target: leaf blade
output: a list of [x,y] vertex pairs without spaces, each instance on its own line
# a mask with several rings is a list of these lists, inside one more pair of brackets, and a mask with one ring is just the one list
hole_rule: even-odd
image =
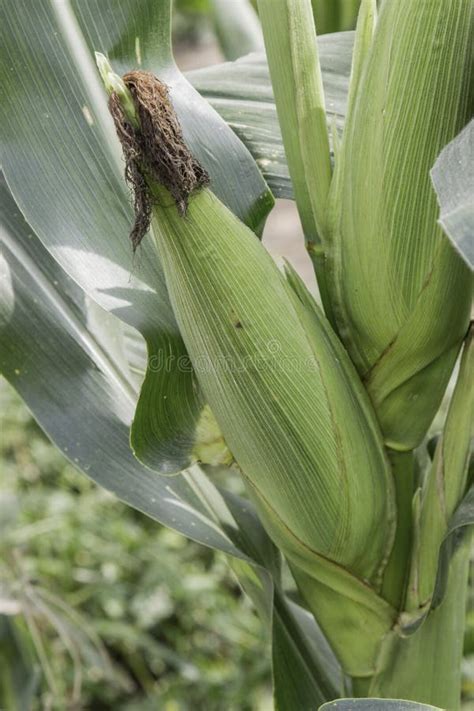
[[[228,127],[178,72],[170,53],[170,0],[158,3],[140,2],[140,12],[134,14],[136,3],[126,0],[114,4],[89,1],[72,4],[57,1],[33,5],[25,0],[9,0],[0,6],[0,18],[6,34],[1,50],[5,96],[0,109],[3,170],[18,205],[39,238],[62,267],[95,302],[141,332],[148,343],[148,367],[146,377],[159,402],[168,401],[169,422],[163,409],[158,411],[164,434],[161,447],[152,451],[149,459],[143,454],[144,461],[159,469],[182,469],[189,461],[189,452],[202,401],[191,369],[152,368],[165,353],[177,361],[186,354],[170,304],[159,261],[150,240],[146,240],[135,264],[127,237],[133,216],[123,178],[119,147],[97,73],[91,68],[90,43],[121,56],[125,67],[136,61],[135,31],[141,42],[141,63],[168,77],[190,147],[204,155],[204,163],[209,167],[214,187],[239,215],[257,230],[261,229],[273,200],[250,154]],[[173,439],[174,421],[188,435],[183,441]],[[138,454],[142,455],[142,441],[134,443]],[[233,189],[237,182],[246,187],[241,192]],[[80,32],[89,21],[89,31],[83,36]],[[222,175],[225,155],[226,180]]]
[[[275,196],[284,198],[295,199],[288,171],[266,59],[264,53],[255,53],[234,62],[189,72],[187,76],[193,85],[212,105],[250,150]],[[342,129],[345,117],[354,33],[345,32],[317,38],[326,100],[328,125],[336,121],[338,129]]]
[[474,207],[472,199],[472,191],[474,184],[474,118],[469,123],[456,138],[443,149],[431,171],[431,178],[436,191],[441,210],[439,222],[454,246],[471,269],[474,269]]

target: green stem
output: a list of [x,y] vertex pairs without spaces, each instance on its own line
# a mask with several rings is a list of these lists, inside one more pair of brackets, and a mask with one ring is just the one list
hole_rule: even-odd
[[434,705],[452,711],[459,709],[461,688],[461,668],[467,595],[467,586],[470,557],[469,539],[457,552],[452,560],[446,597],[441,605],[430,614],[419,630],[409,637],[403,638],[395,632],[385,640],[379,660],[382,671],[375,676],[370,687],[370,696],[386,698],[402,698]]
[[415,477],[416,461],[413,452],[403,452],[389,451],[389,457],[391,464],[396,493],[397,525],[395,539],[391,554],[384,575],[382,589],[382,596],[386,599],[397,609],[401,610],[404,602],[404,596],[411,558],[413,527],[412,504],[415,487]]
[[311,2],[307,0],[258,0],[258,4],[276,107],[291,179],[308,251],[314,264],[321,297],[327,316],[331,319],[330,299],[327,286],[324,248],[327,202],[332,173],[324,93]]

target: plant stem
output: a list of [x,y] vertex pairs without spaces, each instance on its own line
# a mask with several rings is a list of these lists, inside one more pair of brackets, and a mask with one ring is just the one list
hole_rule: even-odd
[[430,704],[453,711],[459,710],[461,686],[461,667],[467,594],[467,585],[470,557],[470,535],[457,552],[452,560],[446,597],[441,605],[430,614],[420,629],[409,637],[403,638],[395,632],[384,643],[380,657],[380,663],[384,670],[375,676],[370,687],[370,696],[386,698],[404,698]]
[[259,0],[258,4],[275,100],[290,174],[308,251],[313,262],[323,305],[329,318],[331,311],[327,285],[324,243],[327,202],[332,173],[324,94],[311,4],[311,0]]
[[385,570],[382,588],[382,596],[386,599],[397,609],[402,609],[405,586],[408,576],[411,557],[413,527],[412,522],[412,503],[415,486],[415,476],[416,462],[413,452],[397,452],[389,449],[389,458],[391,463],[396,495],[397,521],[395,540],[387,566]]

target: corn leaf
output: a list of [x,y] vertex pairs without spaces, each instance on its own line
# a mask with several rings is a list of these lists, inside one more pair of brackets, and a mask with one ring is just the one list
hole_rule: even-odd
[[[260,230],[273,200],[250,154],[224,122],[184,79],[174,65],[170,48],[169,0],[157,3],[140,3],[140,12],[135,13],[136,3],[123,0],[119,3],[80,2],[73,6],[59,1],[43,4],[9,0],[0,6],[0,20],[5,36],[0,48],[4,94],[0,109],[3,170],[19,207],[40,239],[62,267],[98,304],[141,332],[148,344],[147,380],[155,402],[166,403],[166,407],[154,411],[152,423],[159,419],[165,435],[158,455],[154,449],[153,464],[162,470],[179,470],[187,465],[197,422],[203,403],[191,368],[167,367],[187,357],[168,299],[159,263],[149,240],[134,261],[127,236],[131,221],[130,201],[122,176],[123,166],[101,84],[87,47],[110,48],[128,69],[137,64],[160,71],[172,85],[173,99],[179,112],[186,138],[211,174],[214,188],[222,200],[256,231]],[[172,432],[179,428],[187,433],[182,441],[172,441]],[[149,439],[143,422],[142,440],[134,443],[137,450]]]
[[[272,637],[273,649],[273,678],[275,705],[278,711],[292,711],[298,709],[311,711],[323,699],[335,698],[335,689],[338,694],[346,692],[342,671],[335,659],[334,654],[309,612],[298,606],[278,593],[274,601],[274,618],[279,624],[274,624]],[[293,664],[298,674],[289,673]]]
[[370,695],[375,697],[382,696],[396,697],[407,696],[412,700],[430,704],[438,704],[444,709],[455,710],[459,709],[461,693],[461,678],[465,617],[462,611],[466,609],[470,560],[469,542],[465,541],[451,560],[447,588],[443,603],[429,614],[419,629],[412,634],[406,637],[404,631],[399,634],[396,630],[384,640],[381,648],[379,665],[380,671],[373,679],[370,688]]
[[463,130],[440,154],[431,172],[431,177],[437,193],[439,203],[441,208],[439,222],[455,247],[470,267],[474,270],[474,203],[472,196],[474,185],[474,119]]
[[129,429],[138,394],[129,372],[120,364],[121,324],[116,318],[109,328],[115,330],[115,336],[104,341],[102,326],[99,332],[91,329],[87,297],[50,256],[25,222],[3,183],[1,189],[2,226],[1,239],[3,249],[1,291],[1,371],[25,400],[42,427],[72,463],[127,503],[189,537],[235,554],[237,550],[226,534],[215,525],[185,478],[168,479],[153,475],[134,458],[128,445]]
[[468,534],[471,527],[474,526],[474,484],[468,491],[451,518],[440,551],[436,581],[431,605],[431,609],[436,609],[441,603],[445,596],[447,588],[449,576],[449,565],[453,556]]
[[[293,191],[288,171],[266,59],[264,53],[254,53],[237,61],[189,72],[187,76],[193,85],[209,102],[235,132],[255,158],[265,178],[276,197],[293,198]],[[332,126],[335,121],[338,131],[342,130],[345,116],[354,33],[344,32],[321,37],[317,41],[325,94],[328,124]]]

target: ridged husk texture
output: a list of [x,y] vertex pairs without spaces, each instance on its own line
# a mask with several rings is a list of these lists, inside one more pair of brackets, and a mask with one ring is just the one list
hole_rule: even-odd
[[374,41],[349,115],[331,192],[329,247],[333,306],[339,331],[372,397],[388,446],[405,451],[419,445],[439,405],[468,326],[472,282],[469,272],[437,224],[438,206],[429,173],[441,149],[462,129],[472,112],[472,27],[473,3],[469,0],[403,0],[383,3]]

